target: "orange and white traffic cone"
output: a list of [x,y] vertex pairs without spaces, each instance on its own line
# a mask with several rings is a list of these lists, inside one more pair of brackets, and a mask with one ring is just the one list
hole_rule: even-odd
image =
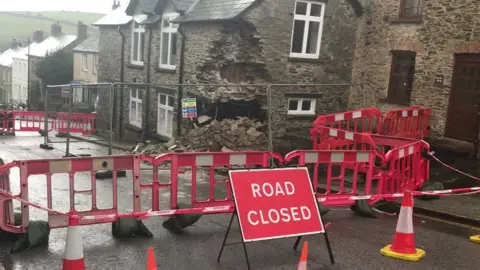
[[69,222],[67,232],[66,244],[62,270],[85,270],[85,264],[82,243],[82,239],[80,231],[79,222],[79,217],[73,212],[69,218]]
[[297,269],[298,270],[307,270],[307,266],[308,248],[308,243],[309,242],[305,241],[302,248],[302,251],[299,263]]
[[148,248],[147,257],[147,270],[157,270],[157,266],[154,254],[154,252],[153,248]]
[[475,235],[470,237],[470,241],[474,242],[475,243],[479,243],[480,245],[480,235]]
[[380,250],[381,254],[389,257],[411,261],[418,261],[425,257],[427,253],[423,250],[415,248],[415,241],[413,225],[413,196],[411,192],[405,191],[403,198],[400,212],[397,224],[396,231],[393,241],[392,245],[388,245]]

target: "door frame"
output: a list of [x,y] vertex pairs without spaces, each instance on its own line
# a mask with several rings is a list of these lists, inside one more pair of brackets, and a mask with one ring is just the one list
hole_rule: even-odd
[[447,109],[447,115],[445,121],[444,137],[449,137],[449,129],[454,129],[453,123],[449,123],[450,116],[454,105],[453,101],[455,93],[454,88],[456,84],[455,83],[457,80],[458,76],[456,68],[459,63],[478,63],[480,67],[480,53],[457,53],[453,55],[453,62],[452,77],[449,97]]

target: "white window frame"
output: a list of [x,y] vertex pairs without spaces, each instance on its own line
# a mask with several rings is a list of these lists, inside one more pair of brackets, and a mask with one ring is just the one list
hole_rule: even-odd
[[[173,118],[172,121],[172,129],[171,133],[167,133],[168,119],[168,114],[172,114],[173,116],[174,106],[169,106],[168,103],[168,99],[172,97],[175,103],[175,96],[163,93],[158,93],[157,96],[157,133],[159,134],[167,137],[172,138],[173,134]],[[160,123],[160,110],[164,110],[165,112],[165,118],[164,123]],[[160,101],[160,96],[163,96],[161,95],[165,96],[165,103],[167,104],[161,104]],[[160,129],[161,125],[159,124],[163,124],[164,128],[165,129]]]
[[[144,56],[144,50],[143,52],[144,45],[143,43],[140,47],[140,43],[142,39],[142,36],[146,35],[145,34],[145,26],[138,23],[134,20],[132,20],[132,33],[131,37],[132,41],[131,54],[131,63],[135,65],[139,65],[142,66],[144,65],[144,61],[139,61],[142,57],[140,56]],[[134,47],[135,42],[138,42],[137,51],[137,55],[138,59],[134,59],[134,51],[135,45]],[[134,34],[134,33],[138,33],[137,41],[136,39],[135,41]],[[145,41],[145,37],[144,39],[144,43]]]
[[[172,36],[173,34],[177,34],[177,42],[178,40],[178,24],[176,23],[172,23],[171,21],[176,18],[179,14],[177,13],[164,13],[162,17],[161,27],[160,40],[160,44],[159,67],[161,68],[175,70],[176,68],[176,64],[174,65],[171,64],[172,59],[171,58],[172,40]],[[168,43],[167,64],[162,64],[163,39],[163,35],[164,33],[168,33],[169,41]],[[169,26],[168,27],[164,27],[165,20],[169,22]]]
[[87,72],[88,70],[88,55],[84,53],[83,55],[82,53],[82,68],[84,72]]
[[[316,101],[316,99],[314,98],[290,98],[288,99],[287,108],[287,114],[290,115],[315,115]],[[311,102],[310,109],[308,110],[301,110],[303,101],[309,101]],[[289,109],[289,105],[291,101],[296,101],[298,102],[297,109],[295,110],[291,110]]]
[[[142,128],[143,111],[143,107],[142,105],[142,110],[139,111],[139,105],[143,103],[141,97],[141,91],[143,90],[137,89],[130,89],[129,110],[129,124],[136,127],[141,128]],[[135,108],[136,112],[135,113],[136,119],[132,119],[132,107],[131,105],[133,101],[135,104]],[[132,90],[135,90],[136,93],[134,97],[132,91]]]
[[[313,59],[318,59],[320,54],[321,43],[323,31],[324,17],[326,7],[325,3],[315,1],[307,0],[295,0],[294,16],[292,26],[291,42],[290,49],[290,57],[298,58]],[[309,26],[309,22],[319,22],[319,30],[317,44],[317,49],[315,53],[306,53],[308,40]],[[295,20],[305,21],[304,31],[302,45],[302,52],[300,53],[292,52],[294,39],[294,30]],[[296,14],[296,10],[298,2],[306,3],[307,5],[306,14],[310,14],[311,4],[322,5],[320,17],[318,17],[307,15],[300,15]]]

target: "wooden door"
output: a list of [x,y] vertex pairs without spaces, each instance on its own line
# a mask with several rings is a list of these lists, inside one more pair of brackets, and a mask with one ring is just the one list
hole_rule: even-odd
[[477,110],[476,105],[480,106],[480,54],[460,54],[455,57],[454,70],[450,95],[448,113],[446,127],[445,136],[456,139],[468,141],[473,141],[477,135],[475,126],[476,124],[476,114]]

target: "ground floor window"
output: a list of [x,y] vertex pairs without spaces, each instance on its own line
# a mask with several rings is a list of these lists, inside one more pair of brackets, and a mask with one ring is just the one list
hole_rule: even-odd
[[173,135],[173,120],[174,100],[174,96],[161,93],[158,93],[158,99],[157,129],[157,133],[161,135],[166,136],[171,138]]
[[312,98],[290,98],[288,101],[288,114],[291,115],[314,115],[315,113],[315,102],[316,100]]
[[129,124],[141,128],[142,126],[142,94],[141,90],[135,89],[130,89],[130,95],[129,108],[130,112],[129,117]]

